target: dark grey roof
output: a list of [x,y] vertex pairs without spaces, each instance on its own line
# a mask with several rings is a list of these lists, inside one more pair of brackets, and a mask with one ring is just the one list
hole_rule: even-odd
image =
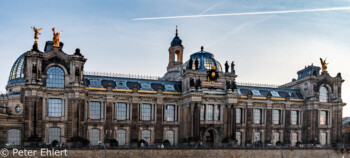
[[291,99],[303,99],[302,95],[300,94],[299,90],[295,89],[274,88],[266,87],[260,87],[248,86],[244,86],[238,85],[237,87],[238,93],[244,96],[247,96],[248,92],[251,91],[252,91],[252,96],[259,97],[266,97],[268,93],[269,92],[270,92],[273,98],[285,98],[287,93],[289,94]]

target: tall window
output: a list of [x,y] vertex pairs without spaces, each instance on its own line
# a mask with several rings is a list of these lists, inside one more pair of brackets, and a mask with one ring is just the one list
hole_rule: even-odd
[[206,108],[207,106],[206,113],[206,120],[213,120],[214,108],[214,106],[212,105],[207,105]]
[[116,138],[119,144],[119,145],[124,146],[126,143],[126,131],[124,130],[117,130],[116,133]]
[[8,130],[8,143],[10,143],[12,145],[20,145],[21,140],[20,139],[20,130],[16,129],[12,129]]
[[56,66],[54,66],[50,67],[47,71],[46,81],[46,85],[47,87],[64,88],[64,72],[60,67]]
[[278,132],[274,132],[273,134],[272,141],[273,145],[276,145],[276,142],[279,141],[280,136]]
[[57,127],[51,127],[53,128],[49,128],[49,143],[51,143],[55,140],[58,140],[56,141],[60,142],[61,133],[61,129]]
[[165,120],[168,121],[174,121],[175,119],[175,106],[173,105],[168,105],[166,106],[165,115]]
[[326,145],[327,143],[327,133],[323,132],[321,132],[320,135],[320,144],[322,145]]
[[242,135],[241,137],[241,132],[236,132],[236,136],[237,144],[240,145],[241,145]]
[[201,106],[200,115],[200,120],[205,120],[205,105],[203,105]]
[[293,110],[291,112],[291,124],[294,125],[298,125],[299,123],[299,111]]
[[100,119],[101,117],[101,102],[90,102],[90,119]]
[[142,111],[141,115],[141,119],[146,121],[150,121],[151,119],[151,105],[149,104],[142,104],[141,113]]
[[260,109],[254,109],[253,117],[254,119],[254,124],[261,124],[262,122],[262,110]]
[[254,142],[260,141],[261,139],[261,133],[259,132],[254,132]]
[[294,145],[295,145],[298,140],[298,134],[296,132],[292,132],[294,133],[291,133],[291,144]]
[[319,101],[322,102],[328,102],[328,92],[327,88],[326,88],[323,86],[322,86],[319,91],[320,91],[319,97]]
[[209,58],[204,58],[204,65],[206,69],[210,70],[212,66],[215,66],[213,60]]
[[240,123],[238,124],[242,123],[242,109],[240,108],[236,108],[236,123]]
[[215,105],[214,119],[215,120],[220,120],[220,105]]
[[280,124],[280,120],[281,116],[280,117],[281,111],[282,110],[273,110],[273,115],[272,113],[273,121],[272,119],[273,124]]
[[169,140],[169,141],[172,146],[174,143],[174,139],[175,135],[174,137],[174,131],[169,130],[165,132],[165,139],[168,140]]
[[62,115],[62,99],[49,99],[48,102],[48,116],[51,117],[61,117]]
[[89,133],[90,135],[90,141],[91,145],[98,145],[98,141],[100,141],[100,130],[98,129],[91,129]]
[[328,118],[328,112],[326,111],[320,111],[320,125],[327,125],[328,124],[328,120],[327,122]]
[[142,138],[140,138],[146,141],[146,142],[150,142],[151,138],[151,131],[149,130],[143,130],[142,133]]
[[118,120],[126,120],[127,118],[127,104],[125,103],[116,103],[115,106],[115,119]]

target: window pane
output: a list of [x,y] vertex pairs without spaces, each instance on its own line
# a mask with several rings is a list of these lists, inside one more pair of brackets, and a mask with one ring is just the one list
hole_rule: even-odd
[[100,118],[101,114],[101,103],[99,102],[90,102],[90,119],[100,119],[101,117]]
[[47,71],[46,82],[46,86],[49,87],[64,88],[64,72],[61,68],[56,66],[54,66],[50,67]]
[[151,119],[151,105],[149,104],[142,104],[142,110],[141,108],[142,113],[141,118],[143,120],[150,121]]
[[205,118],[205,105],[202,105],[201,107],[200,116],[200,120],[204,120]]
[[174,121],[175,119],[175,106],[173,105],[167,105],[166,108],[165,115],[166,121]]
[[151,138],[151,131],[149,130],[143,130],[142,133],[142,139],[146,141],[146,142],[150,142]]
[[20,130],[16,129],[12,129],[8,130],[8,143],[10,143],[12,145],[20,145],[21,140],[20,139]]
[[261,139],[261,133],[259,132],[255,132],[254,135],[254,142],[260,141]]
[[91,145],[98,145],[98,141],[100,141],[100,130],[98,129],[91,129],[90,132],[90,141]]
[[169,140],[170,144],[173,145],[174,143],[174,131],[166,131],[165,134],[165,139],[168,140]]
[[326,89],[323,85],[320,89],[320,93],[319,100],[321,102],[328,102],[328,92],[327,87]]
[[280,122],[280,110],[273,110],[273,124],[279,124]]
[[61,117],[62,115],[62,99],[49,99],[48,106],[48,116],[51,117]]
[[320,111],[320,125],[326,125],[327,123],[327,112],[325,111]]
[[321,145],[326,145],[327,143],[327,133],[322,132],[320,135],[320,141]]
[[58,140],[56,141],[60,142],[61,130],[62,129],[58,128],[54,127],[55,128],[49,128],[49,143],[51,143],[55,140]]
[[117,103],[115,108],[115,112],[116,120],[126,120],[127,112],[127,104],[125,103]]
[[213,60],[209,58],[204,58],[204,65],[206,69],[210,70],[212,66],[215,66]]
[[254,109],[254,115],[253,113],[254,117],[254,124],[261,124],[261,109]]
[[279,137],[280,137],[278,132],[274,132],[273,135],[272,141],[273,145],[276,145],[276,142],[279,141]]
[[291,136],[291,144],[294,145],[295,145],[298,140],[298,134],[296,133],[292,133]]
[[213,120],[214,109],[213,105],[207,105],[206,118],[206,120]]
[[214,120],[219,120],[220,118],[220,106],[219,105],[215,105],[215,111],[214,116]]
[[299,120],[298,122],[299,118],[298,111],[292,111],[291,114],[291,121],[292,125],[296,125],[299,124]]
[[236,108],[236,123],[242,123],[242,119],[241,121],[242,115],[242,109],[240,108]]
[[117,130],[116,134],[116,138],[119,144],[119,145],[124,146],[126,143],[126,131],[124,130]]

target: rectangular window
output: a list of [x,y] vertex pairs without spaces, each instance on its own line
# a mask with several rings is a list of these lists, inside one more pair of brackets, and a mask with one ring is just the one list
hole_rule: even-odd
[[142,104],[141,107],[141,120],[148,121],[152,120],[151,119],[151,104]]
[[99,145],[98,142],[99,140],[100,142],[100,130],[98,129],[91,129],[89,135],[90,133],[90,141],[91,145]]
[[261,133],[259,132],[254,132],[254,142],[260,141],[261,139]]
[[280,117],[281,111],[282,110],[273,110],[273,115],[272,113],[273,121],[272,119],[273,124],[280,124],[281,120],[280,122],[281,115]]
[[101,117],[101,102],[90,102],[90,119],[100,119]]
[[165,139],[168,140],[169,140],[170,144],[173,145],[174,143],[174,139],[175,135],[174,137],[174,131],[166,131],[165,134]]
[[291,133],[291,144],[294,145],[295,145],[298,140],[298,134],[296,133]]
[[241,132],[236,132],[236,136],[237,144],[240,145],[241,145],[241,141],[242,137],[241,136]]
[[207,105],[206,114],[206,120],[213,120],[214,110],[214,106],[212,105]]
[[60,142],[61,133],[61,129],[59,128],[55,127],[53,128],[49,128],[49,142],[47,143],[51,143],[55,140],[59,142]]
[[165,120],[168,121],[174,121],[175,119],[175,106],[173,105],[167,105],[166,107],[165,116]]
[[291,112],[291,124],[294,125],[298,125],[299,123],[299,111],[294,110],[292,111]]
[[127,118],[127,104],[125,103],[116,103],[115,106],[115,119],[118,120],[126,120]]
[[320,125],[327,125],[328,124],[327,119],[328,121],[328,112],[326,111],[320,111]]
[[200,116],[200,120],[205,120],[205,105],[202,105],[201,107]]
[[220,120],[220,105],[215,105],[215,111],[214,116],[214,120]]
[[150,142],[151,138],[151,131],[149,130],[143,130],[141,134],[142,134],[141,140],[142,139],[146,141],[146,142]]
[[8,143],[12,145],[20,145],[21,140],[20,139],[20,130],[16,129],[11,129],[9,130],[8,131]]
[[240,123],[238,124],[242,123],[242,109],[240,108],[236,108],[236,123]]
[[62,99],[49,99],[48,104],[48,116],[51,117],[61,117],[62,115]]
[[253,115],[254,119],[254,124],[260,124],[262,123],[261,119],[262,121],[261,117],[262,119],[262,110],[260,109],[254,109]]
[[118,141],[119,145],[124,146],[126,143],[126,131],[124,130],[117,130],[116,135],[116,140]]

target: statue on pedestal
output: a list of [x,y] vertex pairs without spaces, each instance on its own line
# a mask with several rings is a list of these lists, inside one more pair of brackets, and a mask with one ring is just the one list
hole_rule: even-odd
[[226,61],[225,66],[225,73],[228,73],[229,66],[228,61]]
[[234,61],[232,61],[231,66],[231,73],[235,73],[234,66],[235,66]]
[[195,61],[195,70],[199,70],[199,64],[198,57]]
[[53,46],[55,47],[59,47],[60,45],[60,35],[63,31],[62,30],[59,32],[55,32],[55,28],[56,27],[52,28],[53,34],[53,44],[54,42]]
[[189,61],[189,65],[188,69],[192,70],[193,65],[193,61],[191,57]]
[[321,57],[320,59],[322,67],[322,72],[327,72],[327,67],[328,63],[326,63],[326,59],[324,60],[323,61]]
[[39,40],[38,35],[42,34],[39,32],[43,29],[41,28],[37,29],[36,27],[32,27],[32,28],[34,32],[34,38],[35,40],[34,45],[38,45],[37,39],[38,41],[38,38]]

